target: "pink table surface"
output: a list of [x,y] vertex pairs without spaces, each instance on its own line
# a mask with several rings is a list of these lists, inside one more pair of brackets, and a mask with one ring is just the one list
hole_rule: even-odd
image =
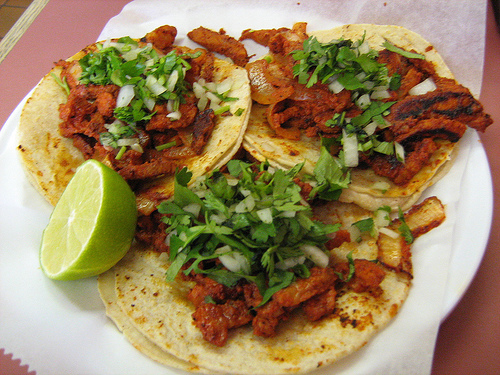
[[[500,148],[497,143],[500,139],[500,35],[495,24],[491,7],[489,6],[486,35],[486,52],[481,100],[487,112],[491,114],[496,123],[481,138],[489,160],[493,178],[495,203],[491,233],[484,258],[472,283],[462,299],[454,310],[442,324],[436,345],[432,374],[500,374],[500,189],[500,172]],[[4,124],[11,112],[30,90],[59,58],[72,55],[84,45],[94,42],[109,19],[119,13],[128,0],[51,0],[5,59],[0,65],[0,127]],[[36,368],[27,368],[26,364],[2,349],[2,341],[0,336],[0,375],[35,374]]]

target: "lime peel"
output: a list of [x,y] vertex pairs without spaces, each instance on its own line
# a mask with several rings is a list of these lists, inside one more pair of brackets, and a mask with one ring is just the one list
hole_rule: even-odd
[[72,280],[95,276],[111,268],[126,254],[133,240],[137,219],[137,210],[135,196],[128,184],[117,172],[98,161],[90,159],[78,167],[73,177],[67,186],[52,213],[48,224],[43,233],[40,251],[40,264],[43,272],[51,279],[64,280]]

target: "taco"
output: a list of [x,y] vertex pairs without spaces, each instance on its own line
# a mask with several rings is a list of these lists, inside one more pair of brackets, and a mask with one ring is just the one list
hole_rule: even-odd
[[[152,358],[171,367],[211,373],[260,374],[303,373],[332,363],[364,346],[368,340],[392,320],[407,297],[411,285],[412,273],[410,244],[404,240],[398,229],[404,221],[414,238],[437,226],[445,219],[444,208],[437,198],[428,199],[405,215],[383,224],[376,233],[360,229],[356,236],[352,226],[369,221],[378,222],[377,215],[352,204],[336,202],[313,207],[314,215],[326,225],[338,225],[335,236],[331,240],[328,252],[300,260],[297,254],[281,261],[291,268],[308,265],[311,275],[307,278],[297,277],[287,286],[277,292],[264,304],[259,304],[267,292],[260,293],[259,288],[251,280],[257,277],[253,272],[241,277],[246,271],[236,270],[239,282],[231,288],[219,278],[224,270],[219,267],[221,263],[233,270],[239,260],[220,249],[209,255],[210,244],[215,241],[204,232],[200,240],[205,244],[202,250],[195,250],[197,239],[190,239],[189,250],[203,252],[203,258],[187,263],[178,276],[167,281],[173,269],[179,267],[179,258],[172,257],[172,244],[169,253],[156,251],[152,246],[135,244],[125,258],[98,279],[99,290],[108,314],[136,348]],[[193,264],[198,264],[205,274],[215,267],[215,272],[206,278],[201,274],[193,275],[190,271],[196,268]],[[193,204],[186,203],[175,208],[192,212]],[[183,235],[177,232],[170,237],[171,244]],[[252,353],[253,361],[249,361],[240,353]],[[318,265],[326,254],[327,264]],[[217,257],[226,254],[227,259]],[[175,206],[169,203],[170,211]],[[227,222],[220,226],[226,229]]]
[[[306,205],[299,192],[308,191],[307,183],[296,183],[297,167],[288,172],[276,171],[264,164],[257,168],[251,166],[235,167],[240,162],[234,159],[228,166],[229,176],[216,171],[190,187],[191,194],[186,190],[187,180],[178,176],[175,200],[162,203],[159,209],[164,215],[162,230],[169,233],[162,243],[169,243],[169,252],[161,251],[153,244],[135,244],[131,250],[114,268],[99,276],[98,286],[108,314],[136,348],[157,361],[172,367],[207,373],[262,374],[303,373],[333,363],[359,349],[394,317],[407,297],[412,280],[411,241],[442,223],[445,218],[444,207],[436,197],[429,198],[405,214],[391,220],[385,210],[374,213],[352,204],[335,201],[313,206]],[[271,215],[273,226],[279,228],[273,237],[263,235],[271,229],[267,215]],[[221,202],[228,207],[227,219],[222,219]],[[251,198],[256,192],[260,191],[261,199]],[[251,361],[240,353],[252,353]],[[200,213],[207,219],[196,221]],[[371,223],[371,229],[366,229],[365,223]],[[268,198],[274,196],[271,207]],[[242,224],[246,219],[251,225]]]
[[340,199],[373,210],[382,205],[407,209],[416,202],[425,189],[441,178],[450,168],[457,152],[459,141],[468,127],[483,132],[492,122],[490,116],[484,113],[481,105],[464,86],[459,85],[435,48],[419,35],[399,26],[362,24],[346,25],[330,30],[306,33],[306,24],[298,23],[291,29],[245,31],[241,39],[251,39],[269,47],[270,53],[264,58],[247,64],[252,87],[252,97],[255,103],[244,140],[244,148],[258,160],[268,160],[277,167],[286,168],[305,161],[304,171],[312,175],[323,146],[340,159],[350,174],[350,186],[343,190]]
[[185,166],[202,174],[211,169],[225,164],[239,148],[247,123],[251,106],[249,83],[245,70],[231,63],[215,58],[213,54],[203,49],[194,50],[174,45],[177,30],[171,26],[162,26],[138,40],[127,37],[104,41],[88,46],[67,60],[61,60],[40,82],[23,108],[18,129],[21,160],[33,185],[50,203],[55,204],[78,165],[88,158],[98,159],[119,172],[137,192],[140,213],[149,214],[155,199],[169,197],[173,188],[173,180],[169,178],[176,170]]

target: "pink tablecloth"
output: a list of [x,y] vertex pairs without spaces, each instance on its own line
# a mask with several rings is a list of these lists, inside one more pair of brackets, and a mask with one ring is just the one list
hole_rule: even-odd
[[[500,36],[495,25],[492,10],[488,9],[486,45],[486,57],[481,98],[487,112],[491,114],[496,122],[482,138],[490,163],[493,176],[495,202],[492,229],[484,259],[472,284],[459,304],[442,324],[436,346],[433,369],[433,374],[500,374],[500,297],[500,235],[500,174],[496,172],[500,169],[500,147],[496,144],[500,138],[500,108],[498,96],[500,89]],[[0,128],[21,100],[48,70],[57,59],[70,55],[85,45],[94,42],[107,21],[121,10],[127,0],[96,1],[92,0],[51,0],[4,61],[0,65]],[[0,374],[20,375],[28,373],[27,366],[20,366],[20,361],[15,361],[1,349],[2,343],[0,336]]]

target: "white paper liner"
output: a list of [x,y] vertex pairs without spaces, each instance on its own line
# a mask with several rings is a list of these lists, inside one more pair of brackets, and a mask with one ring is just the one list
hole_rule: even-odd
[[[15,131],[22,106],[21,102],[0,132],[0,211],[0,346],[13,353],[39,375],[83,373],[94,374],[163,374],[184,372],[166,368],[145,357],[130,345],[106,316],[98,294],[95,278],[71,282],[54,282],[43,276],[38,264],[38,249],[41,236],[52,209],[29,184],[17,159]],[[429,191],[427,195],[437,195],[447,206],[447,220],[443,225],[417,240],[413,252],[415,279],[408,299],[395,319],[360,351],[315,374],[430,374],[435,341],[441,319],[455,304],[472,278],[479,263],[488,237],[491,220],[491,181],[486,157],[475,133],[468,131],[462,141],[460,154],[449,174]],[[99,40],[127,35],[139,38],[161,24],[175,25],[179,31],[178,44],[190,44],[184,34],[201,25],[215,29],[224,28],[229,34],[237,37],[244,28],[291,27],[296,21],[307,21],[310,30],[326,29],[345,23],[372,23],[401,25],[421,34],[437,48],[460,82],[467,86],[477,96],[480,92],[483,61],[486,2],[409,1],[351,1],[347,2],[311,1],[189,1],[137,0],[127,5],[120,14],[110,20],[100,35]],[[479,202],[489,208],[484,212],[470,209]],[[248,50],[259,50],[249,42]],[[474,239],[464,246],[464,240]]]

